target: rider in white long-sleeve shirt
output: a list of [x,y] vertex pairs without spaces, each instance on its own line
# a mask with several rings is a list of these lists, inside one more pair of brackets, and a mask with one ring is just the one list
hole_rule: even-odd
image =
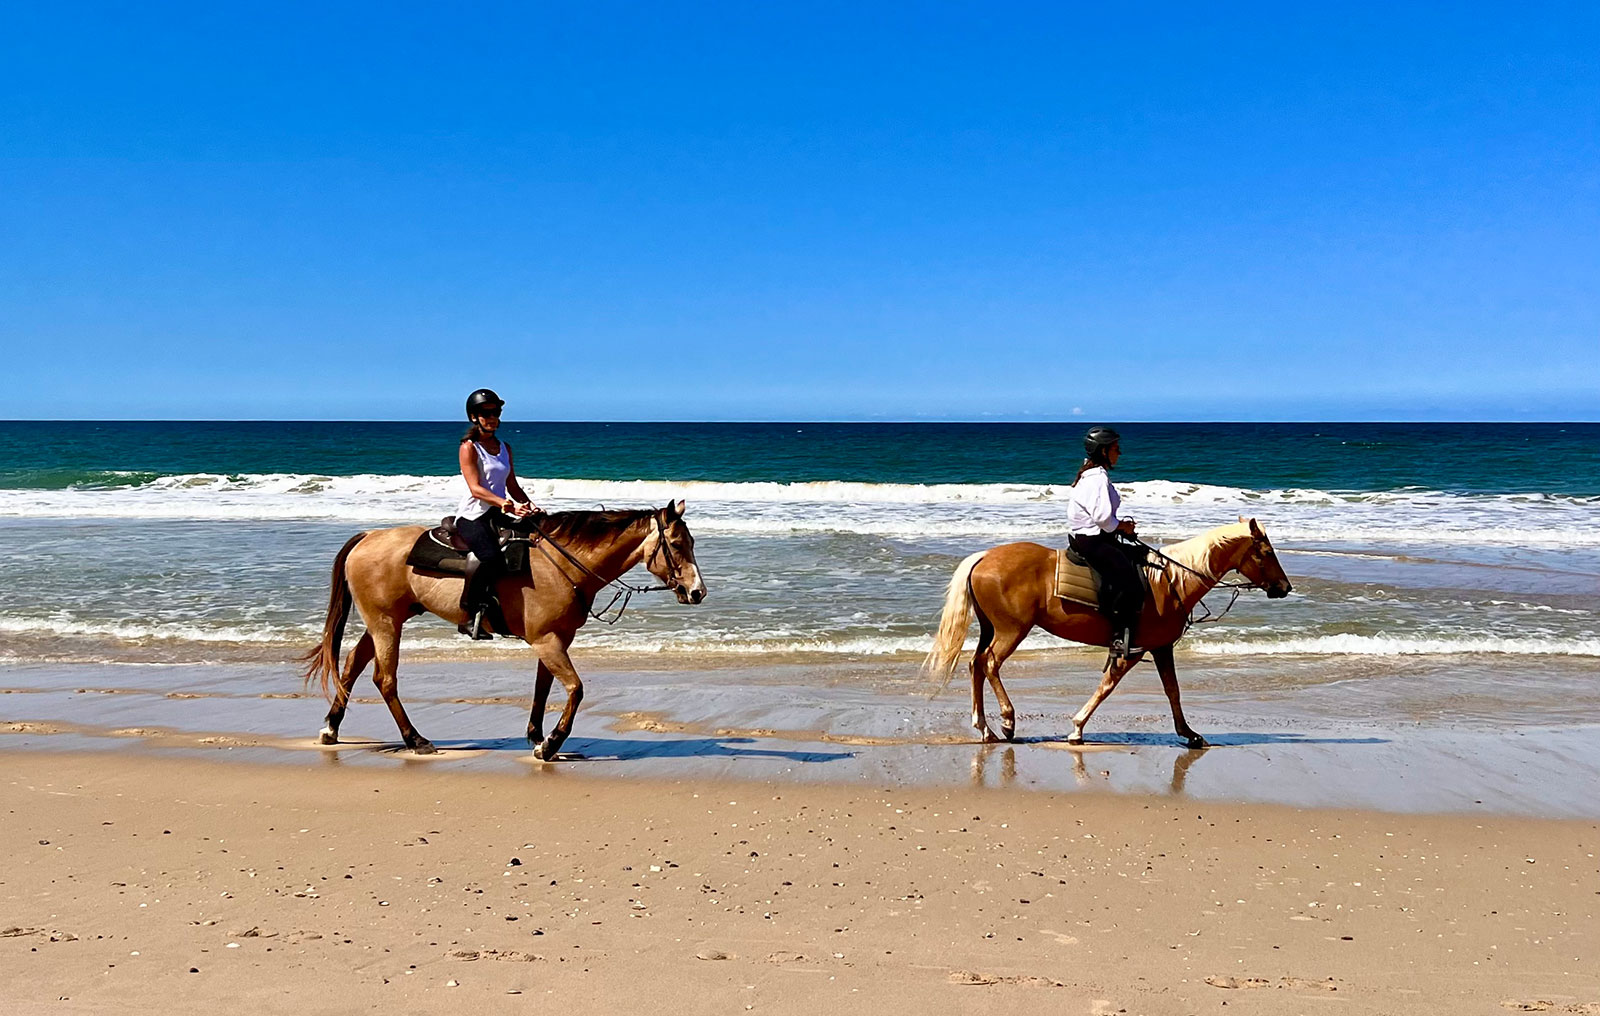
[[1100,608],[1113,627],[1112,653],[1124,656],[1134,645],[1134,632],[1143,603],[1143,589],[1135,567],[1121,551],[1115,534],[1135,534],[1135,520],[1119,516],[1121,498],[1107,475],[1120,457],[1120,435],[1110,427],[1096,426],[1084,438],[1086,456],[1073,486],[1068,509],[1069,545],[1082,556],[1101,577]]

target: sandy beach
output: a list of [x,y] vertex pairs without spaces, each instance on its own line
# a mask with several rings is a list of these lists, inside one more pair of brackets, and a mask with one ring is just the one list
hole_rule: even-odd
[[228,764],[149,753],[62,754],[9,752],[0,786],[0,847],[10,862],[0,879],[0,991],[6,1013],[173,1013],[227,1004],[256,1012],[456,1011],[707,1012],[991,1011],[1017,1007],[1081,1013],[1600,1012],[1599,825],[1590,822],[1301,810],[1090,793],[1057,794],[1000,789],[585,778],[558,764],[502,774],[434,765]]

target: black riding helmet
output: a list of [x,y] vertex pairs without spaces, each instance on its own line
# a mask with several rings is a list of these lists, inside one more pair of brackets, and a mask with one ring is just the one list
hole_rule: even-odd
[[1114,429],[1104,426],[1095,426],[1088,431],[1084,439],[1084,445],[1087,455],[1092,459],[1096,459],[1120,442],[1120,435]]
[[466,400],[466,413],[469,420],[475,419],[479,410],[486,406],[503,407],[504,401],[492,390],[485,388],[473,391]]

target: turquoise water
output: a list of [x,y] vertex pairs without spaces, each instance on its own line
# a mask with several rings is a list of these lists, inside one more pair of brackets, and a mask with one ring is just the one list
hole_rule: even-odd
[[[1195,631],[1182,651],[1214,661],[1275,659],[1285,680],[1339,682],[1374,661],[1449,657],[1481,670],[1537,658],[1543,671],[1586,672],[1600,655],[1600,424],[1120,424],[1125,449],[1116,480],[1146,539],[1168,543],[1250,515],[1268,530],[1295,582],[1296,595],[1278,602],[1247,594],[1224,623]],[[950,572],[966,553],[1019,539],[1059,546],[1065,539],[1065,500],[1085,427],[1075,424],[529,424],[506,421],[525,488],[547,509],[655,505],[685,497],[710,598],[697,608],[646,598],[616,627],[589,626],[577,647],[642,661],[664,652],[704,660],[868,660],[911,670],[926,647]],[[317,639],[333,554],[354,531],[433,521],[452,510],[462,490],[453,462],[460,426],[450,423],[10,423],[0,423],[0,537],[10,581],[0,586],[0,662],[284,662]],[[464,645],[444,623],[423,617],[407,628],[407,654],[513,653]],[[1075,652],[1038,635],[1028,651]]]
[[[506,423],[503,432],[518,451],[520,471],[527,476],[606,480],[821,481],[916,484],[1060,483],[1075,465],[1085,424],[726,424]],[[1290,424],[1116,424],[1126,438],[1119,480],[1154,479],[1258,489],[1299,488],[1342,491],[1536,492],[1600,497],[1600,424]],[[62,488],[81,483],[142,483],[163,476],[203,473],[223,474],[430,475],[453,471],[454,449],[462,427],[452,423],[164,422],[0,422],[0,488]]]

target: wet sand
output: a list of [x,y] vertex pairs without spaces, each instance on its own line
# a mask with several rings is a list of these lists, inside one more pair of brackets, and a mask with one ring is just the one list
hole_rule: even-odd
[[156,750],[75,754],[7,750],[0,823],[0,1009],[14,1013],[192,1013],[221,1004],[251,1012],[683,1012],[995,1011],[1012,1008],[1071,1013],[1600,1012],[1599,824],[1590,822],[1301,810],[1122,795],[900,785],[881,779],[852,785],[698,779],[592,779],[570,764],[492,771],[448,764],[348,766],[309,752],[271,766],[163,756]]
[[[960,681],[936,696],[907,663],[792,664],[698,669],[664,657],[659,669],[624,669],[581,658],[588,691],[566,751],[569,769],[580,778],[743,780],[940,787],[967,785],[1052,791],[1112,791],[1204,801],[1250,801],[1306,806],[1600,819],[1600,727],[1593,722],[1592,692],[1563,694],[1563,682],[1593,685],[1593,677],[1524,664],[1515,682],[1483,662],[1423,659],[1349,665],[1342,680],[1297,675],[1293,661],[1184,661],[1180,669],[1189,719],[1216,747],[1203,752],[1186,751],[1172,733],[1167,702],[1150,667],[1137,669],[1095,715],[1082,750],[1066,744],[1071,715],[1089,692],[1092,659],[1016,660],[1006,677],[1019,711],[1017,744],[981,745],[968,723],[967,691]],[[312,753],[345,765],[391,768],[420,763],[486,773],[519,773],[533,765],[524,740],[531,677],[525,658],[505,663],[407,662],[400,686],[412,719],[444,752],[425,761],[401,751],[392,719],[364,680],[343,726],[341,747],[333,752],[313,743],[327,707],[284,664],[110,665],[40,664],[0,668],[0,752],[176,753],[204,759],[299,765]]]

